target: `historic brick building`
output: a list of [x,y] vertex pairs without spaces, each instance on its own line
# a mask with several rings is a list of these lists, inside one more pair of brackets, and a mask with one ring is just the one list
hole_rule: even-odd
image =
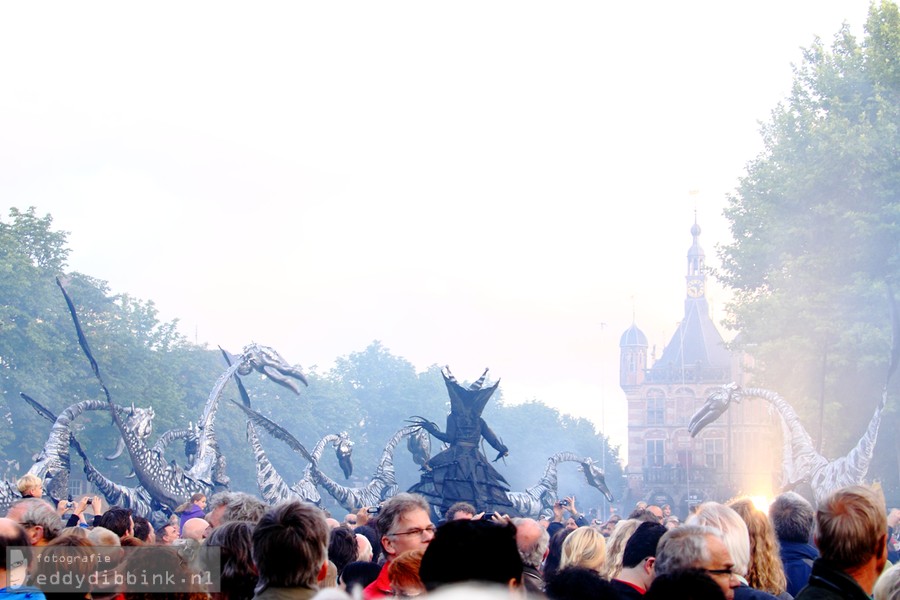
[[683,320],[659,358],[649,365],[647,336],[635,325],[625,331],[620,340],[620,384],[626,395],[628,405],[627,494],[625,512],[638,500],[671,504],[678,514],[685,515],[690,504],[708,500],[725,500],[736,494],[771,496],[779,474],[781,444],[777,417],[769,414],[765,402],[747,401],[733,406],[717,421],[692,438],[687,429],[691,416],[701,407],[711,390],[733,381],[743,384],[743,369],[739,359],[729,351],[710,316],[706,295],[705,255],[699,244],[700,227],[695,222],[691,230],[694,241],[687,254],[686,294]]

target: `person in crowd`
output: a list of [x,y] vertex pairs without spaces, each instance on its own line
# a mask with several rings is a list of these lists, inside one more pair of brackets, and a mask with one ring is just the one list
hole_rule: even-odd
[[774,499],[768,511],[780,548],[780,555],[786,578],[786,592],[795,597],[808,582],[811,572],[813,563],[819,556],[818,550],[809,543],[812,539],[815,512],[812,506],[805,498],[794,492],[785,492]]
[[894,564],[900,561],[900,526],[900,509],[896,508],[891,508],[888,512],[887,522],[888,524],[888,561]]
[[150,523],[146,518],[138,516],[133,516],[134,524],[134,537],[146,543],[153,544],[155,543],[155,533]]
[[640,599],[646,592],[653,580],[655,573],[654,566],[658,542],[667,531],[665,527],[654,523],[646,522],[640,524],[627,541],[622,558],[622,567],[616,578],[611,580],[611,585],[622,600]]
[[783,600],[790,600],[791,596],[786,591],[787,583],[779,552],[778,542],[771,522],[766,514],[757,508],[749,498],[739,498],[729,502],[728,506],[740,516],[747,526],[750,542],[750,558],[745,579],[748,585],[752,588],[766,592]]
[[349,593],[353,594],[356,587],[363,589],[376,580],[381,570],[381,566],[374,562],[366,562],[359,561],[347,564],[340,578],[340,585]]
[[450,506],[450,507],[445,514],[445,519],[448,521],[459,519],[471,519],[476,516],[477,512],[474,506],[466,502],[457,502]]
[[700,570],[713,579],[719,587],[726,600],[734,600],[734,589],[741,584],[734,570],[734,563],[720,531],[709,527],[688,524],[665,533],[658,544],[655,564],[655,577],[648,594],[652,591],[660,577],[689,570]]
[[664,520],[672,516],[672,510],[670,504],[663,504],[661,508],[662,510],[663,516],[663,520]]
[[388,571],[388,576],[394,595],[401,597],[411,597],[420,595],[425,592],[425,587],[418,573],[425,550],[419,549],[404,552],[391,561]]
[[887,524],[883,501],[873,490],[862,486],[851,486],[834,491],[818,508],[815,517],[815,542],[821,554],[821,558],[815,560],[808,585],[796,596],[797,600],[842,599],[858,599],[863,600],[869,596],[879,575],[883,570],[887,560]]
[[91,600],[91,576],[98,566],[91,558],[94,553],[92,544],[88,539],[71,536],[61,536],[47,543],[42,549],[30,573],[30,580],[46,594],[57,600]]
[[250,600],[254,595],[254,591],[258,581],[257,571],[252,559],[252,541],[253,525],[243,521],[233,521],[214,528],[203,542],[205,546],[219,548],[220,556],[220,591],[212,594],[214,600]]
[[261,519],[269,507],[258,498],[250,494],[242,492],[233,492],[221,514],[219,524],[234,521],[243,521],[248,522],[254,525]]
[[763,591],[752,588],[747,584],[746,576],[749,568],[750,560],[750,543],[749,534],[746,524],[736,512],[726,505],[715,502],[704,502],[698,508],[688,519],[686,523],[714,528],[721,532],[734,565],[732,569],[741,584],[734,589],[734,600],[774,600],[774,596]]
[[183,504],[176,508],[174,512],[179,515],[179,530],[183,536],[184,527],[186,522],[193,518],[201,518],[205,517],[205,510],[207,503],[206,495],[198,492],[192,495],[189,502]]
[[570,566],[583,567],[595,570],[598,574],[602,574],[606,559],[606,540],[599,531],[590,527],[580,527],[569,535],[563,543],[560,570]]
[[900,564],[895,564],[883,572],[879,577],[873,589],[873,596],[874,600],[900,600]]
[[504,523],[479,520],[461,519],[444,523],[437,531],[425,550],[419,572],[420,578],[429,592],[445,585],[463,582],[475,582],[487,584],[497,584],[513,588],[521,586],[523,566],[516,543],[516,528],[507,518]]
[[221,491],[211,496],[208,500],[206,508],[207,512],[204,518],[209,522],[212,527],[217,527],[222,524],[222,516],[225,511],[227,506],[237,495],[235,492],[225,491]]
[[183,524],[181,539],[192,540],[201,542],[208,536],[212,529],[209,523],[203,518],[196,517],[190,519]]
[[606,522],[601,526],[601,531],[605,537],[609,538],[612,534],[615,529],[617,524],[621,521],[621,517],[616,514],[612,514]]
[[651,586],[645,595],[643,600],[724,600],[725,596],[721,588],[708,574],[701,570],[687,569],[655,577]]
[[344,516],[343,524],[353,530],[356,527],[358,518],[356,512],[351,512]]
[[548,551],[549,543],[549,533],[538,522],[530,518],[517,518],[512,521],[516,527],[516,541],[518,550],[523,563],[523,584],[527,592],[534,593],[543,593],[544,583],[541,566]]
[[345,566],[350,563],[358,560],[358,547],[356,537],[352,530],[343,526],[341,526],[330,530],[328,549],[328,558],[335,566],[339,577]]
[[57,512],[45,501],[38,498],[23,498],[12,503],[6,516],[24,527],[29,539],[30,545],[35,546],[44,546],[57,537],[62,529],[62,522]]
[[373,550],[372,545],[368,538],[360,533],[355,533],[354,535],[357,545],[357,561],[370,562],[373,560]]
[[178,528],[174,525],[170,523],[167,523],[156,530],[155,535],[157,545],[170,545],[180,538],[179,537]]
[[[125,580],[135,583],[127,583],[123,598],[120,594],[115,600],[159,600],[163,598],[167,600],[209,600],[209,595],[204,588],[204,577],[198,575],[198,571],[173,546],[145,546],[141,551],[139,560],[126,560],[123,566]],[[147,574],[162,574],[163,578],[154,578]]]
[[[44,594],[37,588],[25,585],[28,567],[31,563],[32,557],[29,537],[24,527],[11,518],[0,518],[0,573],[0,600],[45,600]],[[11,561],[7,562],[8,548],[24,548],[20,557],[10,556]]]
[[[548,528],[548,532],[551,537],[560,529],[564,527],[573,530],[579,527],[589,526],[589,522],[577,509],[574,496],[570,496],[556,502],[553,507],[553,518]],[[564,518],[567,511],[569,515],[568,518]]]
[[368,600],[392,595],[387,570],[391,561],[404,551],[427,548],[435,535],[435,528],[430,519],[430,508],[425,498],[418,494],[400,493],[383,503],[375,521],[376,527],[386,559],[385,563],[377,579],[364,589],[364,597]]
[[358,525],[354,531],[359,535],[364,536],[369,542],[372,553],[371,561],[375,562],[379,562],[382,554],[382,549],[378,534],[373,525]]
[[636,519],[627,519],[619,521],[609,538],[607,546],[607,559],[605,569],[603,574],[609,580],[617,578],[622,567],[624,552],[628,540],[634,532],[643,521]]
[[663,520],[663,524],[667,530],[673,529],[681,525],[680,520],[677,516],[674,515],[667,517]]
[[338,579],[338,570],[335,564],[330,560],[326,560],[326,567],[324,576],[318,582],[318,586],[320,590],[324,590],[328,588],[336,588]]
[[252,535],[252,556],[258,572],[258,581],[254,598],[258,600],[308,600],[314,596],[317,590],[317,581],[326,575],[327,549],[329,531],[323,511],[307,503],[292,501],[277,505],[266,512],[254,529]]
[[612,586],[593,569],[581,567],[570,567],[559,570],[548,580],[545,587],[545,595],[551,600],[618,600],[618,596]]
[[550,535],[548,550],[544,563],[543,572],[545,583],[555,572],[559,570],[562,556],[562,550],[565,540],[572,532],[563,528]]
[[[648,505],[646,509],[645,508],[645,513],[651,517],[656,523],[661,524],[665,516],[662,508],[656,505]],[[648,517],[648,521],[650,520]]]
[[111,531],[121,538],[133,536],[134,532],[134,523],[131,509],[115,506],[111,506],[97,521],[96,525],[107,529]]
[[16,486],[22,498],[42,498],[43,494],[43,483],[41,479],[35,475],[29,473],[18,479]]

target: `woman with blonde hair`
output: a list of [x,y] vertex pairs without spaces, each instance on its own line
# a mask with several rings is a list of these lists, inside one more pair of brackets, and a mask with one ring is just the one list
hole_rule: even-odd
[[790,598],[786,593],[787,582],[773,525],[766,514],[755,507],[749,498],[737,498],[727,504],[740,516],[747,526],[750,540],[750,558],[746,578],[748,585],[753,588],[767,592],[780,598]]
[[609,538],[607,546],[607,559],[603,574],[604,577],[609,580],[615,579],[621,571],[625,547],[628,540],[642,521],[637,519],[625,519],[618,522]]
[[560,570],[570,567],[584,567],[602,574],[606,559],[606,541],[602,534],[597,530],[591,527],[579,527],[566,538],[563,544],[560,565]]

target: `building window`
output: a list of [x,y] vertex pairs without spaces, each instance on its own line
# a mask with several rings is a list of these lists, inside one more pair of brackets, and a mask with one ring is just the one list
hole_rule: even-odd
[[661,397],[647,397],[647,425],[663,425],[665,422],[665,398]]
[[724,469],[724,439],[717,438],[715,439],[708,439],[704,440],[705,459],[705,463],[708,468],[720,469]]
[[660,467],[664,465],[664,440],[647,440],[646,443],[647,453],[646,464],[650,467]]

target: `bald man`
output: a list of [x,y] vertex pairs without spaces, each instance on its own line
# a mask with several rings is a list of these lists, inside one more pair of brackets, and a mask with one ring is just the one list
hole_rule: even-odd
[[523,562],[523,582],[525,587],[529,592],[542,594],[544,584],[540,567],[547,553],[549,544],[549,535],[546,529],[536,520],[529,518],[518,518],[513,520],[516,527],[516,542],[518,550]]
[[184,539],[192,539],[202,543],[203,541],[208,535],[211,529],[211,524],[204,519],[197,517],[186,520],[183,528],[181,536]]

